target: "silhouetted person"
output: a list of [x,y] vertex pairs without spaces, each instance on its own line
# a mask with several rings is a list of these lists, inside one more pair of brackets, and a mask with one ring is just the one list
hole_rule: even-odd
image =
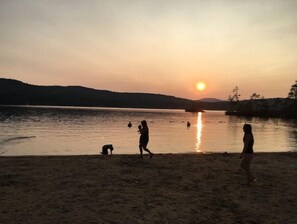
[[191,123],[189,122],[187,122],[187,127],[190,127],[191,125]]
[[139,145],[140,154],[140,158],[143,158],[143,150],[149,153],[150,154],[150,158],[152,158],[154,154],[147,148],[147,145],[149,141],[149,130],[147,124],[147,123],[144,119],[141,123],[142,127],[141,125],[139,129],[140,134]]
[[108,149],[110,149],[110,154],[112,154],[112,152],[114,149],[112,144],[106,144],[108,145],[103,145],[101,154],[104,155],[108,155]]
[[132,125],[131,121],[129,121],[128,126],[130,129],[132,126]]
[[242,168],[246,171],[247,179],[247,183],[249,186],[251,182],[255,182],[256,180],[256,179],[253,175],[250,170],[250,164],[253,158],[253,153],[254,138],[252,132],[252,126],[249,124],[244,124],[243,128],[244,134],[243,141],[244,145],[243,150],[240,157],[241,161],[241,168]]

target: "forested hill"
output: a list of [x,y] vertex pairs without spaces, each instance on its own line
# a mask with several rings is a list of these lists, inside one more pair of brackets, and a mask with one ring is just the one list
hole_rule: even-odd
[[67,106],[85,106],[110,107],[143,108],[184,109],[195,102],[191,100],[164,95],[143,93],[122,93],[103,90],[99,90],[77,86],[69,86],[65,87],[61,86],[40,86],[27,84],[17,80],[0,78],[0,105],[44,105]]

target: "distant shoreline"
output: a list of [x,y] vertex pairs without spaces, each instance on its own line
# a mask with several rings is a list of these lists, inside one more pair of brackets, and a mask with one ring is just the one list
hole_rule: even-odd
[[31,108],[38,108],[61,109],[80,109],[84,110],[93,109],[101,109],[120,110],[140,110],[138,111],[146,110],[150,110],[155,111],[153,110],[158,110],[163,111],[161,110],[168,111],[179,111],[184,112],[184,110],[182,109],[171,109],[167,108],[163,109],[164,108],[137,108],[129,107],[131,108],[125,107],[106,107],[100,106],[102,107],[92,106],[67,106],[49,105],[1,105],[0,103],[0,107],[12,107]]
[[[227,102],[216,99],[201,99],[208,101],[208,102],[177,97],[163,94],[151,93],[116,92],[105,90],[94,89],[81,86],[41,86],[28,84],[18,80],[10,79],[0,78],[0,104],[5,105],[47,105],[66,106],[107,107],[130,108],[144,108],[167,109],[185,109],[193,105],[199,105],[203,106],[203,109],[212,109],[217,110],[226,108]],[[209,102],[209,100],[213,101],[217,102]]]
[[[86,154],[82,155],[78,154],[74,155],[1,155],[0,153],[0,158],[28,158],[32,157],[33,158],[37,158],[39,157],[44,158],[49,157],[49,158],[53,157],[57,157],[65,158],[70,157],[68,158],[83,157],[81,158],[88,157],[102,157],[106,158],[117,157],[139,157],[139,153],[127,154],[122,154],[102,155],[100,153],[96,154]],[[211,155],[230,156],[239,155],[242,153],[240,152],[190,152],[186,153],[155,153],[156,156],[189,156],[194,155],[192,156],[202,155],[200,156],[207,155]],[[259,155],[280,154],[296,154],[297,156],[297,150],[295,151],[291,151],[271,152],[255,152],[255,155]]]

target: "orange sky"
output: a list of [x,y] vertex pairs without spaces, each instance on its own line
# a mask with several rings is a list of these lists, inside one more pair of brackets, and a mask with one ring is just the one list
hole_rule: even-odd
[[[158,93],[192,99],[211,97],[227,99],[235,85],[239,87],[242,98],[247,98],[255,92],[266,97],[286,97],[291,86],[297,78],[297,16],[296,18],[297,2],[293,0],[248,1],[242,0],[187,0],[183,1],[177,0],[127,0],[123,1],[117,0],[100,1],[90,0],[83,1],[75,0],[38,0],[12,0],[0,2],[0,77],[11,78],[38,85],[79,85],[93,88],[124,92],[137,92]],[[204,81],[207,85],[207,90],[200,92],[195,89],[197,81]]]

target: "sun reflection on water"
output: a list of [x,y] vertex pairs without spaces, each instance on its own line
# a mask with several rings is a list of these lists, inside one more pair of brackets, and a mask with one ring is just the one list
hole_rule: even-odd
[[202,112],[198,112],[197,121],[197,123],[196,127],[197,127],[196,146],[195,148],[196,152],[201,152],[200,148],[201,144],[202,128],[203,127],[202,122]]

